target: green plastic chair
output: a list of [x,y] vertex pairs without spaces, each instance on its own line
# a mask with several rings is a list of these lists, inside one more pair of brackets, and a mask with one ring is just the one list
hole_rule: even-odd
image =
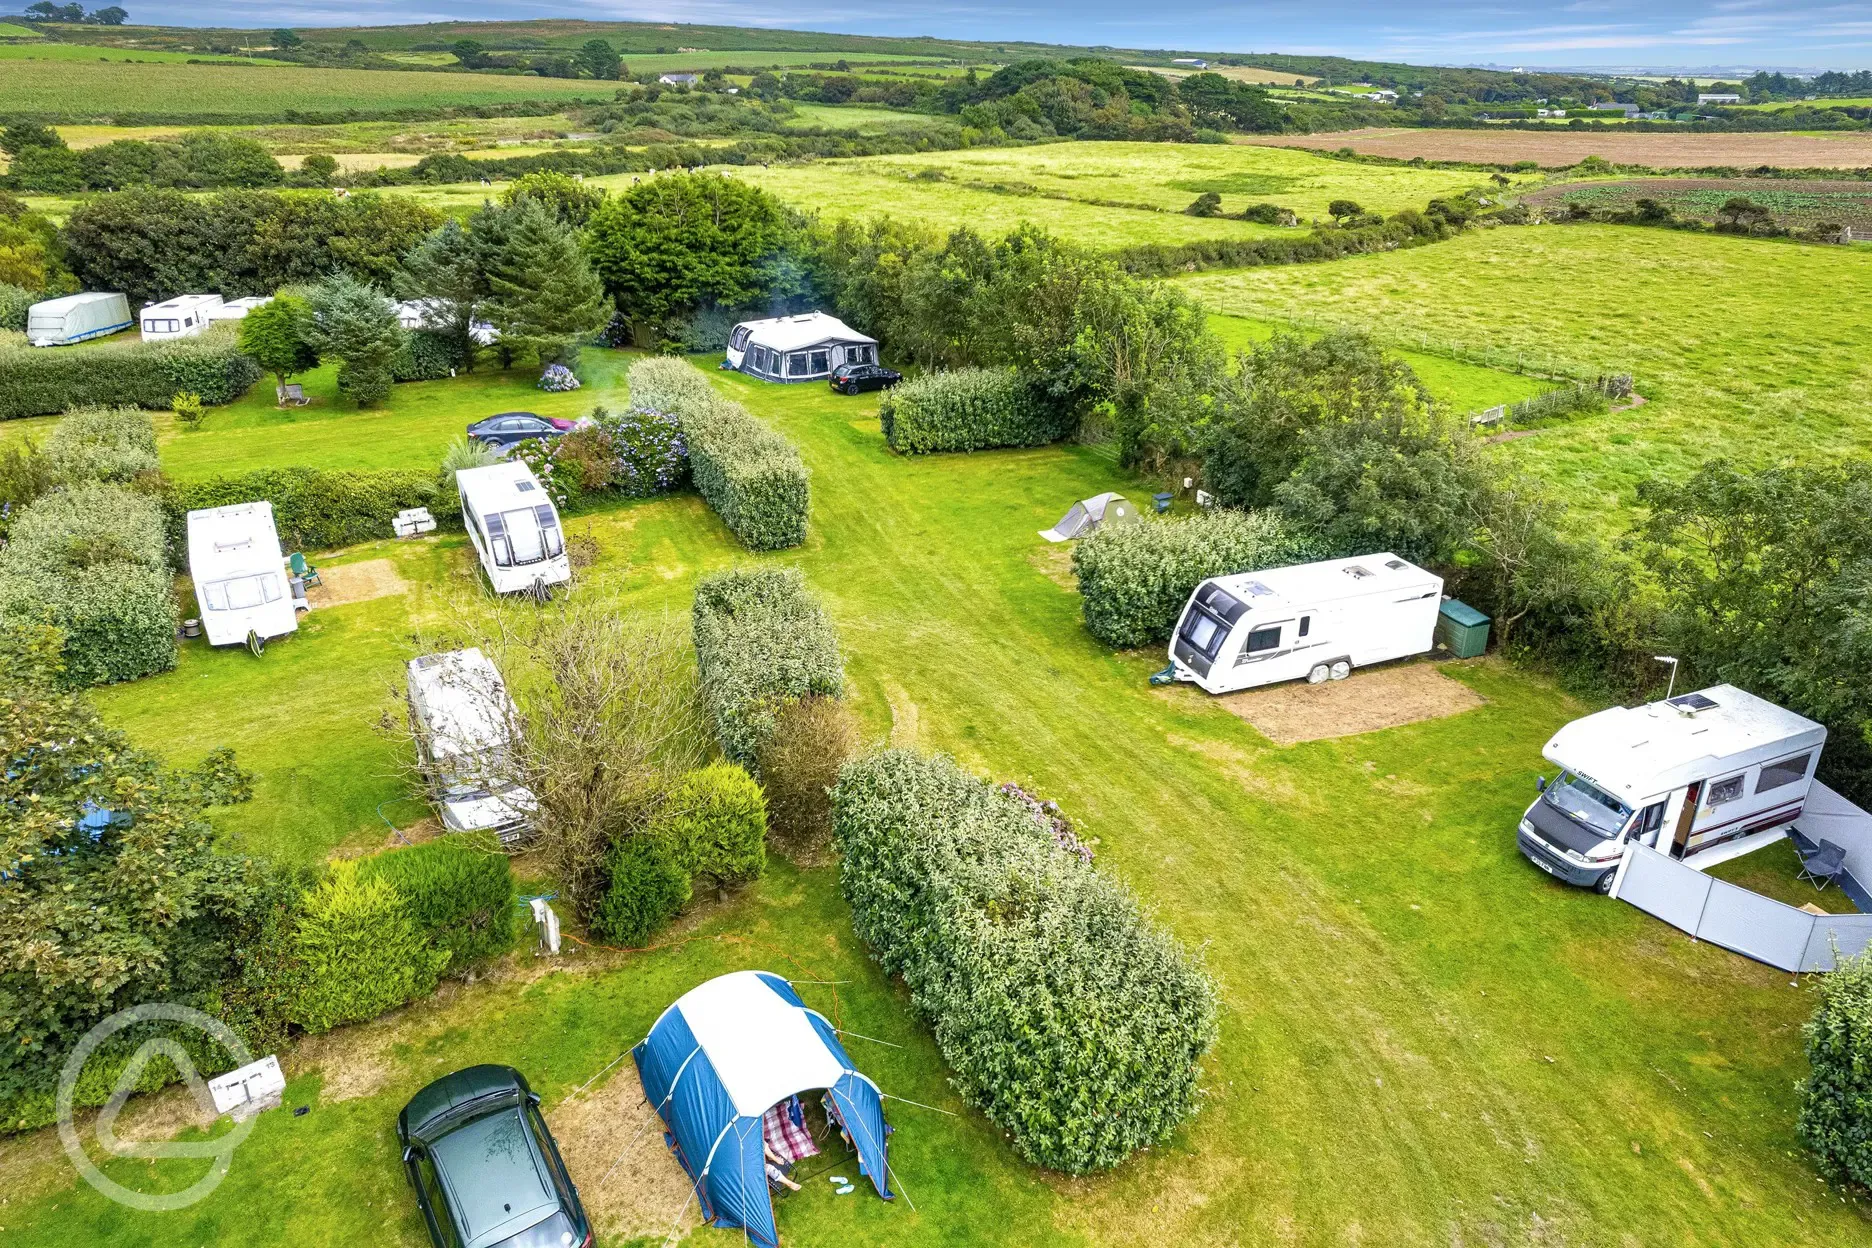
[[289,566],[293,576],[298,577],[308,586],[322,584],[322,580],[316,568],[309,565],[302,553],[294,552],[289,557]]

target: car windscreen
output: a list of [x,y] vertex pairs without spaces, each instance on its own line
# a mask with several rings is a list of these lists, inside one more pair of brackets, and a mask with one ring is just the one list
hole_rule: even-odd
[[542,504],[488,515],[487,528],[495,564],[501,567],[524,566],[557,557],[563,553],[563,541],[556,514],[551,506]]
[[281,598],[280,577],[270,572],[209,582],[202,586],[203,605],[206,609],[218,611],[251,609]]
[[1582,777],[1566,772],[1545,790],[1544,800],[1576,822],[1605,837],[1616,835],[1624,826],[1632,813],[1632,808]]
[[569,1217],[561,1210],[552,1214],[532,1227],[490,1246],[490,1248],[567,1248],[580,1242]]

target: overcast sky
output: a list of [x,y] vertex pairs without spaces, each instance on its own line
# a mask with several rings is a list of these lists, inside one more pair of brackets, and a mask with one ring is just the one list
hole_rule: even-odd
[[1872,65],[1872,1],[1828,3],[1805,0],[1552,0],[1471,0],[1410,4],[1387,0],[1261,0],[1231,4],[1171,0],[1141,6],[1132,0],[1077,0],[1070,4],[1015,0],[1006,7],[960,0],[829,0],[815,7],[735,0],[655,0],[642,4],[602,0],[575,6],[530,0],[287,0],[229,9],[170,0],[125,1],[134,19],[166,23],[317,26],[553,17],[690,22],[907,36],[921,34],[983,40],[1005,38],[1087,45],[1333,54],[1423,63],[1564,66],[1761,66],[1856,68]]

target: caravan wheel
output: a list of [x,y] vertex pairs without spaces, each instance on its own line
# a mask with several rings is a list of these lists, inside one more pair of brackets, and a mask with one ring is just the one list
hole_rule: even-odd
[[1351,664],[1346,660],[1338,660],[1331,665],[1330,676],[1332,680],[1344,680],[1351,674]]
[[1323,662],[1312,667],[1308,673],[1306,678],[1309,684],[1317,684],[1325,682],[1330,676],[1330,667]]

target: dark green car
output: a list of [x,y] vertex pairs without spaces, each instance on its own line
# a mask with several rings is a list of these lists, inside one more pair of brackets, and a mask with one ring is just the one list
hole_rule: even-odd
[[436,1248],[589,1248],[593,1232],[533,1093],[522,1075],[511,1067],[480,1064],[443,1077],[418,1092],[400,1113],[397,1126],[405,1167]]

